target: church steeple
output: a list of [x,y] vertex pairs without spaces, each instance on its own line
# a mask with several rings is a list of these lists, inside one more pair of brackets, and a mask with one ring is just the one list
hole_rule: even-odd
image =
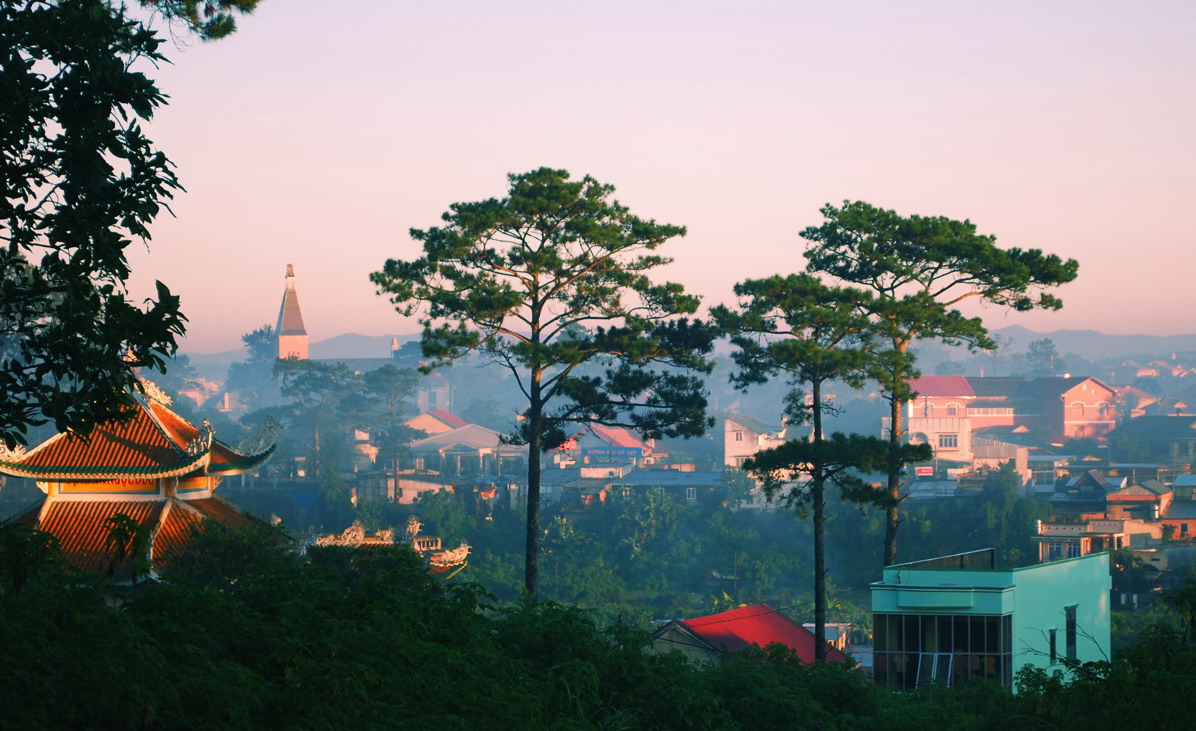
[[288,263],[286,270],[285,288],[277,324],[275,329],[278,342],[278,356],[281,360],[285,358],[308,359],[308,337],[301,314],[295,283],[294,266]]

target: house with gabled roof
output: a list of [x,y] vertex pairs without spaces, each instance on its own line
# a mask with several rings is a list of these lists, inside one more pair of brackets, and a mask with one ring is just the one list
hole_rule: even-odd
[[[1008,458],[1016,457],[1016,446],[1034,434],[1053,440],[1088,438],[1103,440],[1115,425],[1117,392],[1098,379],[1085,377],[1017,378],[979,378],[950,375],[921,377],[909,383],[916,396],[906,403],[905,425],[910,442],[930,444],[935,450],[936,459],[968,463],[977,459],[977,437],[983,433],[985,453],[1009,452]],[[881,427],[888,429],[888,418]]]
[[444,409],[437,409],[430,411],[425,411],[407,420],[404,424],[413,429],[423,432],[428,435],[434,435],[443,433],[466,426],[468,422]]
[[457,475],[468,474],[501,474],[508,468],[527,457],[527,446],[506,444],[501,433],[476,424],[465,425],[413,441],[410,448],[417,469],[433,470],[444,473]]
[[[233,528],[248,525],[253,519],[214,493],[223,478],[255,470],[269,459],[274,450],[272,428],[234,447],[217,440],[206,419],[198,428],[170,409],[170,399],[151,383],[145,383],[146,396],[136,395],[132,413],[127,419],[97,424],[88,435],[61,432],[29,451],[5,450],[0,454],[0,474],[34,480],[45,497],[12,519],[56,537],[68,561],[80,570],[127,582],[155,576],[155,570],[185,548],[192,529],[208,519]],[[122,526],[130,533],[122,539],[114,537],[114,529]],[[144,540],[134,541],[134,533],[141,533]]]
[[[765,648],[774,643],[783,645],[793,650],[802,661],[812,664],[815,660],[815,635],[766,604],[742,607],[698,618],[669,621],[654,632],[650,651],[660,653],[679,651],[693,662],[708,663],[719,662],[723,654],[736,652],[752,646]],[[850,662],[849,658],[837,648],[828,645],[825,659],[832,662]]]
[[747,459],[762,451],[779,446],[790,440],[806,438],[806,434],[786,424],[778,425],[768,424],[754,417],[743,415],[732,415],[724,418],[724,465],[728,467],[740,468]]

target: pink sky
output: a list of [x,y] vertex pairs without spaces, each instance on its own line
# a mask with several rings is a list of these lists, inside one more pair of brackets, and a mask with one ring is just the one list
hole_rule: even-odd
[[147,293],[158,278],[180,294],[191,323],[183,351],[210,352],[240,347],[240,335],[277,317],[286,263],[295,264],[306,325],[314,341],[346,332],[385,334],[416,330],[375,293],[366,277],[389,257],[412,258],[420,253],[406,231],[434,225],[450,203],[503,195],[506,174],[549,165],[616,185],[618,199],[640,215],[687,226],[690,233],[662,250],[676,259],[666,275],[704,295],[708,305],[727,299],[735,281],[802,269],[800,229],[820,222],[820,205],[855,198],[907,213],[969,218],[1005,246],[1036,247],[1081,261],[1080,278],[1061,290],[1064,311],[1023,315],[984,310],[990,327],[1018,324],[1040,331],[1069,328],[1161,334],[1190,333],[1192,233],[1187,214],[1196,195],[1196,4],[1189,2],[663,2],[551,2],[267,0],[230,40],[169,50],[174,63],[155,77],[173,102],[151,124],[152,136],[176,163],[187,191],[155,225],[151,248],[133,247],[134,294]]

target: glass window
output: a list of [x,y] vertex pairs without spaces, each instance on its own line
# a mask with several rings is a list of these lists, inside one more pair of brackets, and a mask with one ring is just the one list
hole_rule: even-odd
[[1074,661],[1077,657],[1077,621],[1076,616],[1077,606],[1073,605],[1065,608],[1065,627],[1066,659]]
[[938,446],[941,448],[958,448],[958,434],[940,434],[938,437]]

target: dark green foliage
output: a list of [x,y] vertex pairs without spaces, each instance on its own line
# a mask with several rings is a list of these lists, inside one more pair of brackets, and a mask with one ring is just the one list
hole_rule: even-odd
[[[833,664],[804,665],[782,646],[739,652],[709,666],[692,666],[678,654],[647,654],[647,632],[622,621],[603,629],[585,612],[548,601],[500,606],[474,586],[432,580],[409,549],[313,549],[300,555],[291,543],[263,526],[243,533],[210,526],[196,537],[195,549],[172,563],[163,582],[146,584],[118,599],[104,584],[62,571],[52,545],[26,530],[0,526],[0,566],[7,589],[14,565],[27,564],[23,591],[0,591],[0,708],[0,728],[155,728],[740,729],[985,729],[1185,728],[1189,709],[1174,699],[1196,691],[1196,652],[1184,637],[1162,628],[1112,661],[1075,667],[1071,679],[1038,671],[1021,672],[1019,697],[985,684],[895,694],[869,684],[860,671]],[[1182,592],[1169,600],[1185,612],[1191,603]]]
[[276,336],[272,325],[264,324],[263,326],[243,335],[242,339],[248,356],[245,361],[238,361],[230,364],[226,381],[226,389],[235,394],[239,403],[251,411],[266,407],[278,405],[278,388],[273,371],[277,358]]
[[510,174],[508,198],[453,204],[443,217],[445,226],[410,232],[423,245],[423,256],[412,261],[390,260],[370,278],[402,315],[419,315],[424,328],[421,348],[433,367],[448,364],[471,352],[479,352],[510,371],[527,402],[511,437],[529,446],[525,586],[531,596],[537,592],[540,483],[540,455],[562,444],[583,423],[627,426],[649,437],[699,435],[709,426],[704,385],[691,371],[709,372],[714,330],[706,324],[677,317],[695,313],[699,300],[674,283],[655,284],[647,273],[671,260],[654,253],[662,244],[685,233],[684,228],[641,219],[612,199],[613,188],[589,177],[571,181],[567,171],[542,168],[522,175]]
[[[871,370],[890,403],[890,441],[895,447],[904,437],[902,405],[913,396],[908,382],[918,376],[911,346],[918,338],[992,350],[996,345],[979,318],[966,318],[955,306],[968,299],[1010,307],[1015,310],[1059,309],[1063,302],[1048,290],[1075,279],[1079,264],[1033,249],[1001,249],[993,236],[978,234],[974,223],[941,217],[905,216],[858,201],[845,201],[840,208],[828,204],[821,209],[826,221],[820,226],[806,228],[800,236],[812,243],[806,253],[809,272],[827,274],[841,282],[862,286],[873,292],[872,310],[874,335],[888,345]],[[900,523],[900,466],[893,463],[889,471],[885,564],[897,562],[897,530]]]
[[157,11],[170,21],[179,21],[192,33],[206,41],[223,38],[235,31],[236,27],[234,15],[238,13],[250,14],[261,0],[141,0],[142,4]]
[[29,425],[52,421],[59,430],[87,431],[93,422],[115,417],[131,403],[138,366],[162,370],[185,326],[177,298],[159,282],[155,299],[143,305],[129,300],[125,284],[130,273],[124,250],[136,239],[148,240],[150,224],[180,187],[170,162],[143,133],[141,126],[165,100],[141,68],[162,61],[159,37],[101,0],[3,0],[0,6],[0,188],[0,389],[5,395],[0,410],[0,436],[10,446],[23,440]]

